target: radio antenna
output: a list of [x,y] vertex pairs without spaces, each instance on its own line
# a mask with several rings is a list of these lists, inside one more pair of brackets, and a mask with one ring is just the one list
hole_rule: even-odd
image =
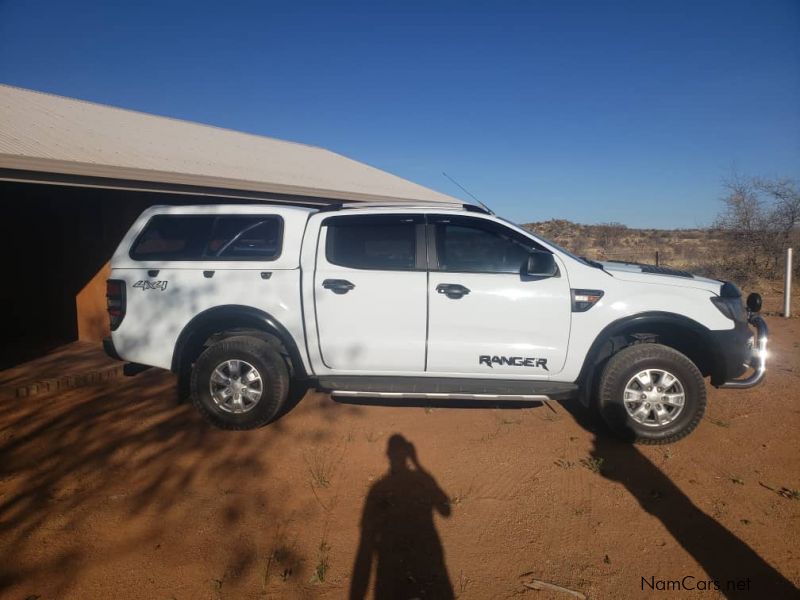
[[444,176],[472,198],[473,199],[490,214],[494,215],[495,214],[491,209],[468,190],[453,178],[443,171],[442,173]]

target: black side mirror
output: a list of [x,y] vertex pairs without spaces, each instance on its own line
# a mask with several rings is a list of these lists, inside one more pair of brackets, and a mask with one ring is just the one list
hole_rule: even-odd
[[553,255],[548,252],[535,250],[532,251],[524,268],[524,275],[530,277],[553,277],[559,274],[558,268]]
[[746,303],[748,310],[752,313],[757,313],[761,311],[762,305],[762,298],[760,294],[753,292],[747,298]]

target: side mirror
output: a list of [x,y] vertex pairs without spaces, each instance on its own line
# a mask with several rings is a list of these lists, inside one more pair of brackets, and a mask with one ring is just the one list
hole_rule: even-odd
[[748,310],[752,313],[757,313],[761,311],[762,305],[762,298],[760,294],[754,292],[750,294],[747,298],[746,303]]
[[534,250],[530,255],[524,269],[524,275],[530,277],[553,277],[559,274],[558,267],[552,254],[548,252]]

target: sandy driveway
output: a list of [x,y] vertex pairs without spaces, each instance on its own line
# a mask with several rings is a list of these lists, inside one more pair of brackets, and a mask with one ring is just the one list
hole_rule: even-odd
[[[665,448],[620,445],[590,425],[584,412],[556,403],[515,409],[360,406],[335,403],[324,394],[310,393],[281,421],[255,432],[227,433],[206,427],[189,407],[176,405],[173,376],[155,370],[74,390],[22,399],[0,398],[0,598],[20,598],[340,598],[362,590],[400,590],[410,597],[505,598],[515,596],[570,599],[567,594],[529,590],[522,584],[536,578],[598,598],[675,597],[675,592],[655,591],[676,583],[703,588],[705,580],[732,581],[727,598],[774,598],[796,595],[800,572],[800,320],[771,319],[773,357],[766,385],[751,391],[711,391],[707,418],[690,438]],[[679,597],[719,597],[714,590]]]

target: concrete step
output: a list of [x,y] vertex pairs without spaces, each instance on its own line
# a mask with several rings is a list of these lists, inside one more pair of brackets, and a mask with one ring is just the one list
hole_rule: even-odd
[[87,386],[101,384],[122,376],[124,364],[106,356],[100,344],[84,342],[75,342],[60,347],[43,356],[0,372],[0,396],[22,399],[46,395]]

